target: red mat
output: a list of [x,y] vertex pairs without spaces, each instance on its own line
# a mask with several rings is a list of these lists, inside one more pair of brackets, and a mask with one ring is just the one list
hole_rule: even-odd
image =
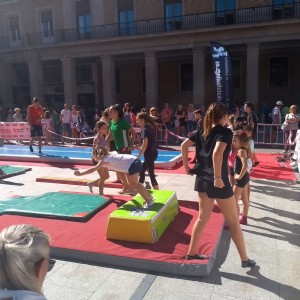
[[257,179],[280,180],[288,180],[293,181],[297,180],[294,170],[290,167],[289,162],[289,161],[283,163],[283,166],[280,166],[280,163],[275,160],[275,159],[277,155],[274,155],[270,153],[256,153],[257,158],[259,162],[259,165],[253,168],[253,172],[250,174],[251,178]]
[[[288,180],[292,181],[297,180],[295,173],[291,167],[290,168],[289,162],[285,162],[281,168],[280,164],[275,160],[276,155],[269,153],[255,153],[260,163],[259,165],[253,168],[253,172],[250,174],[251,178],[257,179],[280,180]],[[161,169],[156,169],[155,172],[158,173],[165,173],[186,174],[185,170],[181,162],[175,168],[171,170]],[[190,162],[194,157],[194,152],[189,152],[189,156]],[[190,164],[191,168],[194,164]]]
[[[92,180],[83,179],[79,179],[74,176],[74,178],[50,177],[40,177],[36,178],[36,182],[42,182],[51,183],[64,184],[86,186],[88,185],[86,184]],[[105,187],[114,188],[123,188],[123,187],[122,183],[117,183],[107,180],[104,185]],[[95,181],[92,186],[97,187],[98,185]]]
[[[92,219],[85,223],[80,223],[67,221],[6,215],[0,217],[0,229],[13,224],[32,224],[37,226],[47,232],[51,237],[51,247],[58,248],[67,249],[100,254],[104,254],[141,260],[146,260],[180,264],[194,264],[199,265],[208,263],[208,260],[199,261],[192,260],[188,261],[184,259],[187,251],[193,224],[198,214],[197,209],[198,203],[187,201],[179,201],[180,207],[180,211],[161,238],[156,244],[146,244],[107,240],[106,237],[106,227],[109,214],[130,199],[128,196],[117,196],[114,203],[112,203],[95,215]],[[207,255],[211,255],[218,244],[219,238],[223,228],[224,219],[222,214],[212,213],[212,216],[205,229],[199,245],[199,252]]]

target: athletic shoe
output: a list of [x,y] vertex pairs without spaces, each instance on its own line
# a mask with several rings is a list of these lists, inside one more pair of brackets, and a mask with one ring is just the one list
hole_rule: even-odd
[[33,152],[33,148],[30,144],[29,148],[31,152]]
[[146,209],[147,209],[154,205],[154,198],[155,197],[151,196],[150,201],[149,203],[145,203],[143,207]]
[[241,267],[244,268],[249,268],[247,267],[251,268],[255,266],[256,264],[257,263],[253,260],[249,259],[246,261],[241,261]]

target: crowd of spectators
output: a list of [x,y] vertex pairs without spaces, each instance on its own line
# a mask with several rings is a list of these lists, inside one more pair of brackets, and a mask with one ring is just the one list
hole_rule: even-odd
[[[48,105],[43,108],[45,117],[43,121],[44,134],[47,142],[55,141],[55,137],[49,136],[46,132],[50,130],[57,134],[76,139],[80,137],[82,132],[86,136],[91,133],[97,121],[109,118],[105,109],[101,109],[97,106],[86,109],[81,106],[77,106],[73,105],[71,108],[67,107],[67,115],[65,108],[57,109]],[[131,105],[130,103],[123,104],[124,119],[136,128],[136,116],[138,112],[148,112],[156,124],[163,124],[166,129],[181,137],[188,137],[190,132],[194,131],[197,127],[197,120],[194,113],[197,108],[204,117],[206,110],[204,105],[194,106],[193,102],[186,105],[178,104],[176,108],[172,108],[168,103],[164,103],[162,108],[157,107],[143,108],[140,109]],[[268,124],[281,124],[286,123],[286,116],[291,116],[290,106],[284,105],[283,101],[277,101],[274,106],[263,103],[259,112],[257,110],[255,125],[255,129],[257,123]],[[0,121],[15,122],[26,122],[26,108],[13,107],[5,111],[0,103]],[[249,111],[242,105],[234,103],[232,114],[241,121],[246,121]],[[299,114],[298,108],[294,105],[293,112],[295,115],[295,119],[290,118],[290,122],[295,123],[291,126],[295,129],[298,126]],[[278,130],[273,130],[272,137],[272,144],[277,140]],[[169,136],[169,143],[180,143],[180,139]],[[288,133],[284,131],[285,141],[289,138]],[[253,113],[249,114],[253,116],[254,110],[253,104],[251,109]],[[287,129],[283,125],[282,130]]]

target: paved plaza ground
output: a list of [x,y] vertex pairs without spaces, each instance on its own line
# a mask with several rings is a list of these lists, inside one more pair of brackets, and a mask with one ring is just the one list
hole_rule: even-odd
[[[106,299],[110,300],[119,299],[143,299],[147,300],[184,299],[219,299],[223,300],[244,299],[300,299],[300,188],[299,173],[297,181],[278,181],[258,179],[251,180],[251,202],[248,225],[242,227],[245,237],[249,256],[257,261],[257,267],[251,270],[241,268],[238,254],[228,231],[223,231],[214,270],[209,277],[192,278],[150,273],[121,268],[113,268],[103,265],[98,266],[66,261],[57,261],[56,265],[46,278],[44,289],[45,295],[49,300]],[[63,190],[70,191],[87,192],[89,188],[82,186],[75,186],[36,182],[36,177],[47,176],[72,177],[74,172],[71,168],[59,168],[54,166],[47,167],[33,166],[31,171],[19,176],[9,178],[2,182],[0,200],[12,195],[38,195],[46,192]],[[168,173],[159,173],[157,178],[161,189],[176,190],[179,199],[197,201],[197,194],[193,191],[194,177],[177,174]],[[111,194],[116,193],[117,189],[106,189]],[[84,178],[97,178],[94,173]],[[115,174],[111,173],[113,180]]]

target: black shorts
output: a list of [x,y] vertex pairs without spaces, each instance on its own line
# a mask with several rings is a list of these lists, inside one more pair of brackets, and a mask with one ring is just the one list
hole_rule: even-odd
[[236,181],[235,185],[240,188],[244,188],[245,187],[248,182],[249,184],[250,178],[248,173],[246,173],[241,179],[237,180]]
[[228,178],[225,180],[223,180],[225,186],[222,188],[218,188],[214,186],[214,182],[212,181],[206,180],[197,176],[195,181],[195,185],[194,190],[198,192],[205,193],[206,193],[209,198],[216,199],[225,199],[229,198],[233,196],[233,190]]
[[233,167],[229,167],[229,174],[230,176],[234,176],[235,172],[234,174],[234,168]]
[[42,126],[36,125],[31,125],[30,134],[31,132],[31,137],[39,137],[43,136],[43,133]]
[[135,159],[130,166],[128,170],[128,174],[130,175],[134,175],[135,174],[140,173],[140,172],[142,169],[142,164],[140,160],[139,159]]

